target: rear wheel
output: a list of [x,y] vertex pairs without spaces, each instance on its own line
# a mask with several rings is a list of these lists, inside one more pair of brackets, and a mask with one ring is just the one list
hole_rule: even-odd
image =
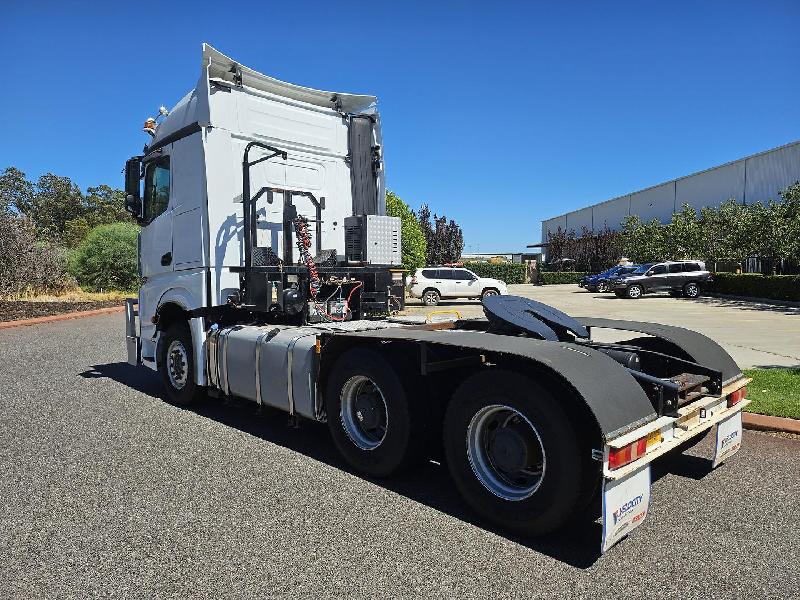
[[685,285],[683,289],[683,294],[688,298],[697,298],[700,294],[700,288],[698,284],[693,282],[690,282]]
[[426,306],[434,306],[438,305],[441,297],[439,292],[434,289],[429,289],[424,292],[422,297],[423,301]]
[[374,351],[358,348],[346,352],[338,359],[327,384],[325,400],[328,424],[335,445],[347,462],[357,470],[369,476],[382,477],[389,475],[408,465],[421,453],[422,424],[416,410],[417,405],[402,382],[401,375],[381,356]]
[[178,322],[169,326],[159,342],[160,350],[158,365],[164,386],[167,401],[177,405],[188,406],[197,401],[201,394],[202,388],[195,383],[195,369],[191,334],[188,324],[184,322]]
[[563,525],[585,501],[583,497],[585,471],[580,454],[582,448],[577,431],[552,395],[529,378],[517,373],[496,369],[474,375],[463,382],[450,401],[444,421],[444,441],[447,464],[456,487],[469,506],[483,518],[503,528],[529,535],[540,535],[554,530]]
[[608,291],[608,286],[605,282],[601,281],[602,282],[599,282],[597,287],[597,291],[603,293],[607,291]]
[[637,299],[641,297],[643,293],[643,290],[641,286],[636,284],[632,284],[634,285],[629,286],[627,290],[627,297],[631,299]]

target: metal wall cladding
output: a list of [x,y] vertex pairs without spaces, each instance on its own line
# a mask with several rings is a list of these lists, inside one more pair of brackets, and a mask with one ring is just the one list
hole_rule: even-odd
[[621,223],[624,218],[629,215],[631,199],[630,195],[626,195],[594,206],[592,208],[594,229],[599,232],[606,226],[612,230],[618,230]]
[[746,203],[764,202],[770,199],[777,199],[779,190],[787,187],[800,179],[800,143],[798,143],[777,149],[769,153],[755,156],[747,159],[746,180],[744,199]]
[[593,222],[592,207],[587,207],[587,208],[569,213],[567,216],[567,230],[574,230],[579,236],[585,226],[590,232],[593,228]]
[[800,179],[800,141],[790,144],[630,194],[546,220],[542,222],[542,241],[546,243],[548,231],[555,232],[559,226],[565,231],[574,230],[579,235],[590,214],[593,230],[598,231],[606,224],[612,229],[619,229],[621,221],[630,214],[637,215],[645,222],[655,219],[665,223],[670,221],[674,212],[680,210],[685,203],[699,211],[703,207],[716,207],[730,199],[749,204],[779,198],[779,192]]
[[643,222],[648,222],[654,219],[664,222],[669,221],[674,211],[675,201],[675,187],[674,182],[670,182],[635,193],[631,195],[630,210],[630,214],[639,216]]
[[676,181],[676,193],[675,210],[679,211],[686,203],[698,211],[702,208],[709,206],[716,207],[728,200],[733,199],[739,202],[743,201],[745,178],[745,161],[741,160],[730,164],[719,167],[688,177]]

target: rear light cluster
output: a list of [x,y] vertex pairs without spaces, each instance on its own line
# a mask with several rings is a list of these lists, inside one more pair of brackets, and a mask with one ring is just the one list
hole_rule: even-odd
[[616,469],[626,465],[636,460],[645,454],[647,449],[647,437],[643,437],[621,448],[610,448],[609,457],[609,469]]
[[747,392],[747,387],[743,387],[727,395],[727,407],[731,407],[736,405],[742,400],[746,398]]

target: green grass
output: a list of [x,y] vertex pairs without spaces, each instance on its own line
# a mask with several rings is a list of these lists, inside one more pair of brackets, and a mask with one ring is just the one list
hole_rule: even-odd
[[755,369],[745,370],[745,375],[754,379],[748,386],[747,398],[753,402],[744,409],[750,412],[768,415],[800,419],[800,369],[784,368],[772,368],[768,369]]

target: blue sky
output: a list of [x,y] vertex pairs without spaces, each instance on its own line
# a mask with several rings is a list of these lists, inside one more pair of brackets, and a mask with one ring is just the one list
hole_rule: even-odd
[[205,40],[250,67],[291,82],[325,89],[378,94],[383,115],[388,185],[416,209],[423,202],[463,225],[467,251],[519,251],[539,238],[540,219],[792,141],[800,138],[800,2],[491,2],[326,2],[184,3],[5,3],[0,20],[0,51],[4,59],[0,103],[4,122],[0,139],[0,169],[13,164],[33,177],[48,171],[72,177],[81,187],[105,183],[121,187],[121,164],[144,145],[141,123],[163,103],[171,107],[199,77],[200,45]]

